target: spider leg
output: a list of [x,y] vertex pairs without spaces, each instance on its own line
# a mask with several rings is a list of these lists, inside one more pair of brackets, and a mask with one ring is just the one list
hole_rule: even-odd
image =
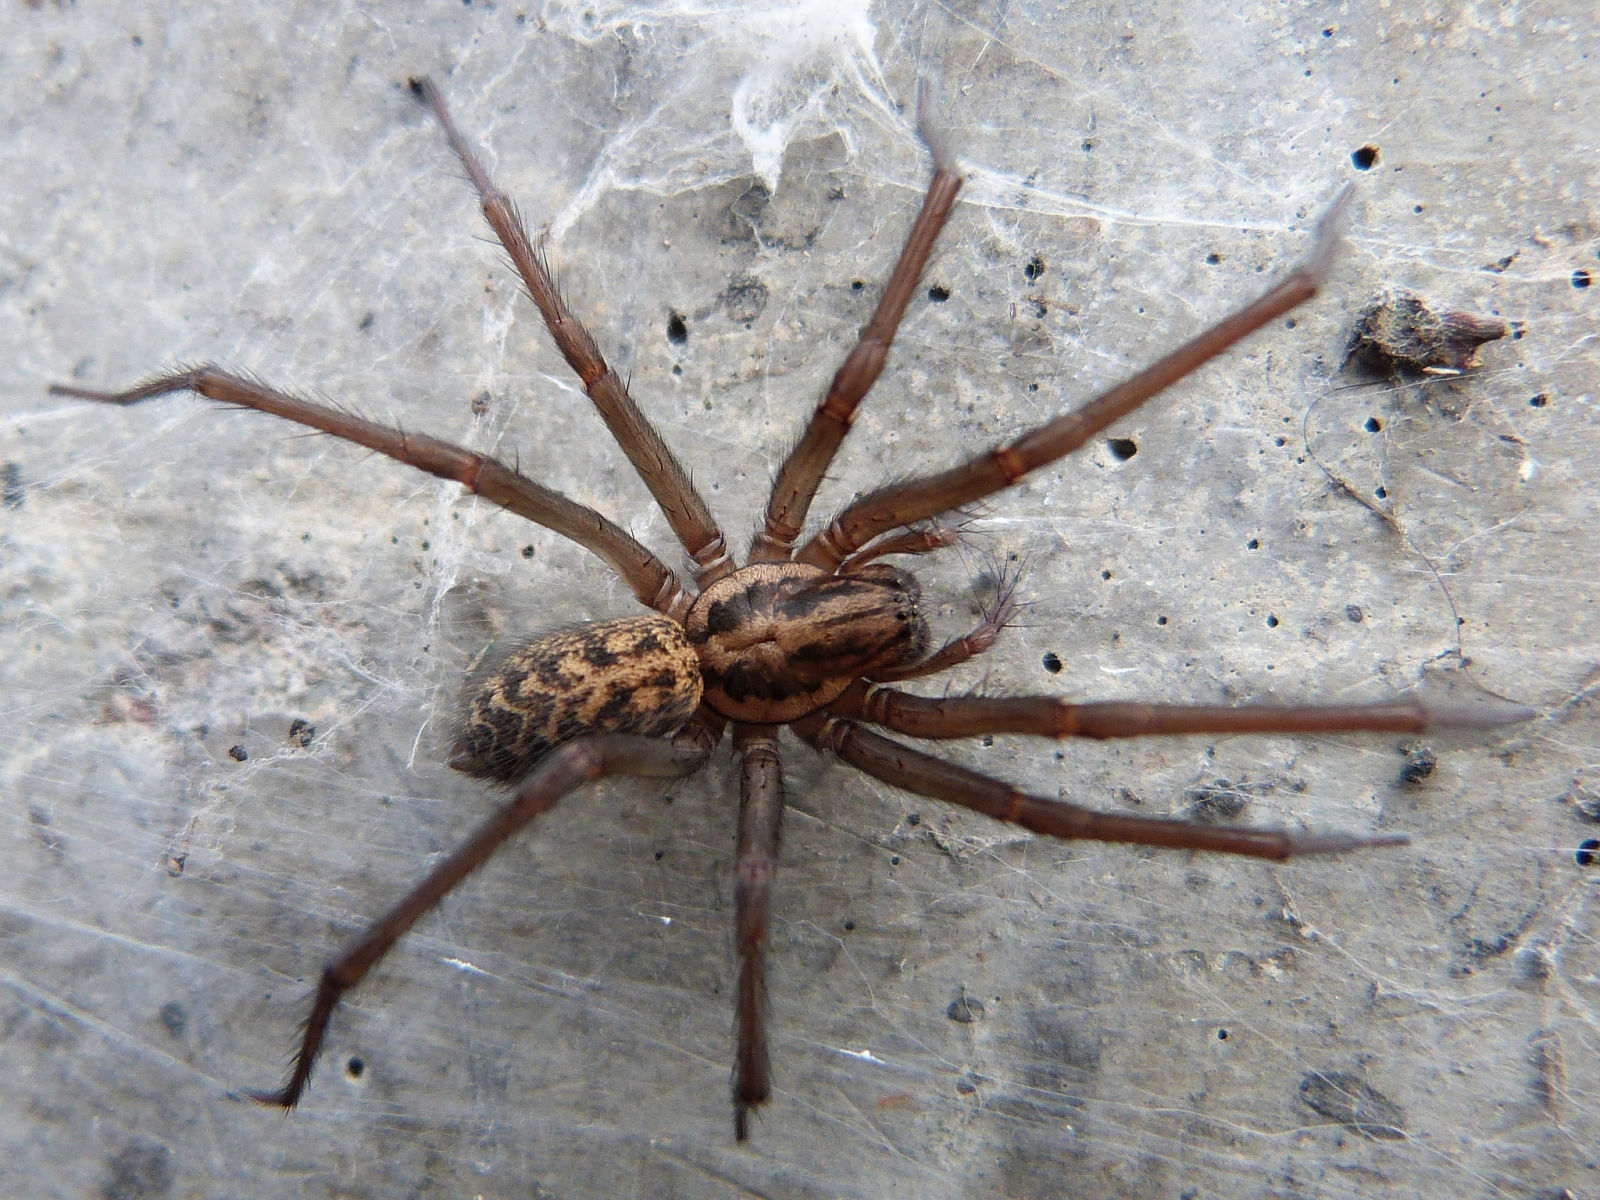
[[781,770],[774,727],[735,725],[734,750],[741,766],[741,799],[738,828],[735,898],[738,971],[736,1010],[736,1056],[733,1080],[733,1098],[736,1140],[747,1140],[750,1110],[770,1099],[771,1084],[765,954],[770,922],[771,890],[776,871],[783,803]]
[[791,725],[799,736],[885,783],[920,795],[960,805],[999,820],[1064,840],[1080,839],[1212,851],[1281,861],[1293,856],[1342,852],[1373,846],[1406,844],[1408,837],[1396,834],[1307,833],[1282,829],[1217,826],[1172,818],[1148,818],[1096,811],[1072,803],[1030,795],[1009,784],[928,755],[880,735],[852,721],[833,717],[825,709]]
[[871,319],[837,373],[803,433],[778,473],[768,504],[764,529],[756,534],[749,557],[752,562],[788,560],[820,482],[854,420],[856,408],[872,388],[884,368],[893,340],[938,236],[945,225],[963,182],[952,160],[927,130],[924,89],[919,95],[919,132],[933,154],[935,170],[920,210]]
[[1431,707],[1411,700],[1362,705],[1297,705],[1251,704],[1232,706],[1158,704],[1138,702],[1075,703],[1053,697],[917,696],[882,686],[867,692],[847,691],[829,707],[834,713],[866,721],[894,732],[925,739],[946,739],[997,733],[1099,740],[1163,735],[1370,732],[1418,733],[1437,728],[1486,729],[1528,719],[1533,710],[1508,706]]
[[456,128],[440,93],[429,78],[414,78],[410,82],[411,91],[432,110],[479,196],[481,210],[539,310],[555,344],[580,381],[599,414],[661,508],[678,539],[697,565],[696,578],[701,588],[726,574],[733,565],[721,532],[684,469],[629,394],[623,383],[607,364],[590,334],[564,303],[541,254],[533,246],[511,199],[497,189],[483,166]]
[[887,531],[973,503],[1014,484],[1032,471],[1056,461],[1256,330],[1313,297],[1323,281],[1336,248],[1339,220],[1353,190],[1347,184],[1318,223],[1316,245],[1307,260],[1261,297],[1220,321],[1165,357],[1077,409],[950,470],[885,487],[854,502],[800,549],[795,559],[830,571],[872,539]]
[[651,552],[603,515],[531,480],[494,459],[426,435],[412,434],[278,391],[263,384],[207,365],[160,376],[122,392],[99,391],[52,384],[50,393],[118,405],[130,405],[174,392],[189,391],[213,400],[274,415],[366,447],[442,478],[455,480],[470,491],[515,514],[547,528],[590,550],[612,567],[643,604],[672,616],[688,603],[678,578]]
[[869,563],[883,557],[895,555],[918,555],[933,552],[955,544],[960,538],[960,529],[950,525],[935,525],[927,528],[910,529],[878,539],[842,562],[838,569],[837,574],[850,574],[856,572]]
[[289,1109],[297,1103],[309,1080],[332,1013],[343,993],[357,985],[416,921],[526,824],[579,785],[613,775],[673,778],[687,775],[703,766],[711,747],[692,726],[673,739],[611,734],[580,738],[558,747],[529,775],[505,808],[491,817],[402,900],[324,968],[287,1083],[278,1091],[248,1093],[254,1101]]

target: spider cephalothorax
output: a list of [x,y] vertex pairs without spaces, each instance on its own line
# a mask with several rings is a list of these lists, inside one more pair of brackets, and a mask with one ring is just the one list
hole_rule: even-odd
[[303,1094],[336,1004],[420,917],[525,824],[577,787],[610,774],[679,778],[701,769],[730,723],[741,777],[735,896],[738,969],[733,1097],[736,1136],[747,1137],[749,1112],[771,1097],[764,960],[782,807],[777,729],[787,724],[804,741],[885,782],[1048,835],[1220,851],[1275,859],[1405,842],[1404,834],[1345,834],[1230,827],[1098,811],[1020,790],[874,731],[932,740],[999,733],[1104,739],[1158,734],[1420,730],[1434,724],[1489,725],[1520,718],[1521,711],[1430,709],[1410,700],[1370,705],[1232,707],[1143,703],[1076,704],[1050,696],[922,698],[887,685],[940,673],[989,649],[1010,617],[1009,589],[1003,589],[979,627],[931,652],[914,576],[874,559],[934,552],[955,540],[945,519],[1062,457],[1194,369],[1315,294],[1332,254],[1340,199],[1319,225],[1312,256],[1276,286],[1146,369],[1061,417],[940,473],[891,484],[855,501],[808,541],[799,541],[817,488],[886,360],[894,335],[962,183],[953,162],[933,144],[934,178],[876,310],[780,470],[747,564],[737,565],[702,497],[562,299],[511,206],[458,133],[432,83],[414,79],[412,89],[433,111],[478,194],[484,213],[560,349],[694,564],[691,593],[672,570],[613,521],[481,453],[363,419],[210,366],[175,371],[119,393],[58,385],[55,392],[123,406],[181,390],[299,422],[449,480],[592,551],[610,565],[651,613],[539,637],[504,654],[470,683],[451,765],[513,788],[510,801],[324,969],[287,1083],[255,1098],[289,1109]]
[[926,651],[929,632],[919,607],[920,587],[909,572],[883,564],[871,564],[852,574],[835,575],[799,562],[750,564],[712,584],[695,600],[686,618],[687,637],[700,656],[707,704],[723,718],[758,724],[786,723],[811,714],[839,696],[854,678],[921,660]]

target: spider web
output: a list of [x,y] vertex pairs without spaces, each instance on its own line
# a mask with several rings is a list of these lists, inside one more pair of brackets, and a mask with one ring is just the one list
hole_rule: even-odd
[[[1199,21],[1180,6],[590,4],[535,7],[123,6],[114,17],[24,7],[8,23],[5,156],[0,282],[7,375],[0,552],[6,838],[4,996],[12,1095],[0,1131],[9,1168],[41,1195],[342,1194],[1282,1195],[1526,1196],[1592,1189],[1597,1008],[1592,874],[1573,857],[1595,816],[1592,467],[1593,291],[1571,281],[1600,264],[1551,99],[1594,81],[1563,25],[1579,8],[1441,26],[1384,8],[1267,7]],[[1413,832],[1408,849],[1282,867],[1039,841],[883,788],[793,748],[772,973],[778,1099],[743,1150],[727,1128],[733,782],[725,760],[672,789],[621,783],[569,801],[444,903],[342,1007],[309,1101],[287,1124],[230,1096],[275,1081],[320,963],[462,837],[494,800],[440,766],[457,679],[494,639],[631,611],[628,593],[582,550],[347,447],[177,397],[124,414],[44,398],[64,372],[112,385],[172,360],[212,360],[509,458],[668,552],[671,538],[508,279],[436,132],[399,85],[427,69],[549,250],[568,296],[743,546],[776,465],[874,302],[926,180],[909,104],[926,79],[934,124],[972,176],[891,361],[818,504],[819,513],[890,476],[940,467],[1051,416],[1244,300],[1306,248],[1308,223],[1346,176],[1362,197],[1328,295],[1073,459],[984,508],[962,548],[918,567],[940,633],[971,625],[975,580],[1021,568],[1024,615],[994,653],[935,686],[1119,698],[1509,698],[1552,714],[1509,736],[1429,739],[1438,769],[1413,785],[1393,738],[1237,739],[1062,748],[1011,739],[946,749],[958,761],[1099,806]],[[1362,304],[1390,283],[1523,324],[1466,380],[1400,381],[1341,372],[1345,336]]]

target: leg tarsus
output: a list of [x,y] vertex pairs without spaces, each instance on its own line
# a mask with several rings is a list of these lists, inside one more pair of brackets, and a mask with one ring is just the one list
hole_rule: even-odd
[[1387,846],[1409,845],[1411,839],[1407,835],[1398,833],[1364,835],[1329,831],[1318,833],[1306,831],[1290,833],[1292,844],[1292,854],[1296,857],[1345,853],[1353,850]]
[[340,997],[354,983],[343,983],[336,978],[334,968],[330,966],[324,968],[310,1013],[303,1028],[300,1046],[294,1058],[289,1076],[282,1088],[275,1091],[249,1090],[245,1093],[248,1098],[260,1104],[291,1110],[295,1107],[310,1081],[314,1068],[317,1050],[324,1038],[327,1026]]
[[180,367],[171,372],[162,374],[122,391],[107,391],[81,388],[73,385],[53,384],[48,387],[49,394],[70,397],[121,406],[126,406],[176,392],[189,391],[201,394],[198,384],[205,374],[216,370],[213,366],[205,365],[198,367]]
[[1355,192],[1354,183],[1346,182],[1338,191],[1315,225],[1315,243],[1311,252],[1303,262],[1300,271],[1318,288],[1324,282],[1333,262]]
[[928,150],[936,171],[956,172],[957,165],[942,134],[935,126],[931,118],[931,114],[935,88],[927,76],[920,76],[917,82],[916,117],[916,133]]

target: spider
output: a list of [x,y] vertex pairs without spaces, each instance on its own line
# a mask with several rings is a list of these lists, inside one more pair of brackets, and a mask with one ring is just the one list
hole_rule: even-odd
[[748,1138],[751,1113],[772,1096],[765,961],[783,802],[778,730],[787,725],[802,741],[889,785],[968,808],[1043,835],[1212,851],[1271,859],[1404,844],[1406,836],[1233,827],[1097,811],[1017,788],[884,735],[937,740],[996,733],[1101,739],[1156,735],[1362,731],[1415,733],[1434,726],[1486,727],[1522,718],[1522,710],[1433,708],[1411,701],[1364,705],[1075,703],[1052,697],[916,696],[891,685],[941,673],[988,650],[1013,616],[1011,587],[1003,587],[974,630],[931,651],[916,576],[881,559],[930,554],[958,540],[951,518],[1062,457],[1243,338],[1316,295],[1333,255],[1347,186],[1320,220],[1310,257],[1257,299],[1081,407],[941,473],[911,478],[861,496],[805,541],[800,540],[817,488],[885,364],[899,324],[963,184],[956,163],[928,130],[925,103],[919,103],[919,132],[933,159],[933,177],[879,303],[774,481],[762,525],[741,565],[689,477],[561,297],[511,201],[495,187],[431,80],[417,77],[409,88],[432,113],[476,192],[480,207],[564,357],[664,514],[690,562],[691,587],[618,524],[488,456],[306,400],[212,365],[181,368],[117,393],[56,384],[55,394],[125,406],[180,391],[277,416],[363,446],[445,479],[592,551],[616,572],[650,614],[591,624],[525,641],[469,680],[450,766],[512,790],[510,800],[324,968],[285,1084],[251,1098],[289,1110],[303,1098],[336,1005],[423,915],[519,830],[574,789],[614,775],[678,779],[700,770],[730,727],[741,779],[735,886],[736,991],[732,1100],[735,1137]]

